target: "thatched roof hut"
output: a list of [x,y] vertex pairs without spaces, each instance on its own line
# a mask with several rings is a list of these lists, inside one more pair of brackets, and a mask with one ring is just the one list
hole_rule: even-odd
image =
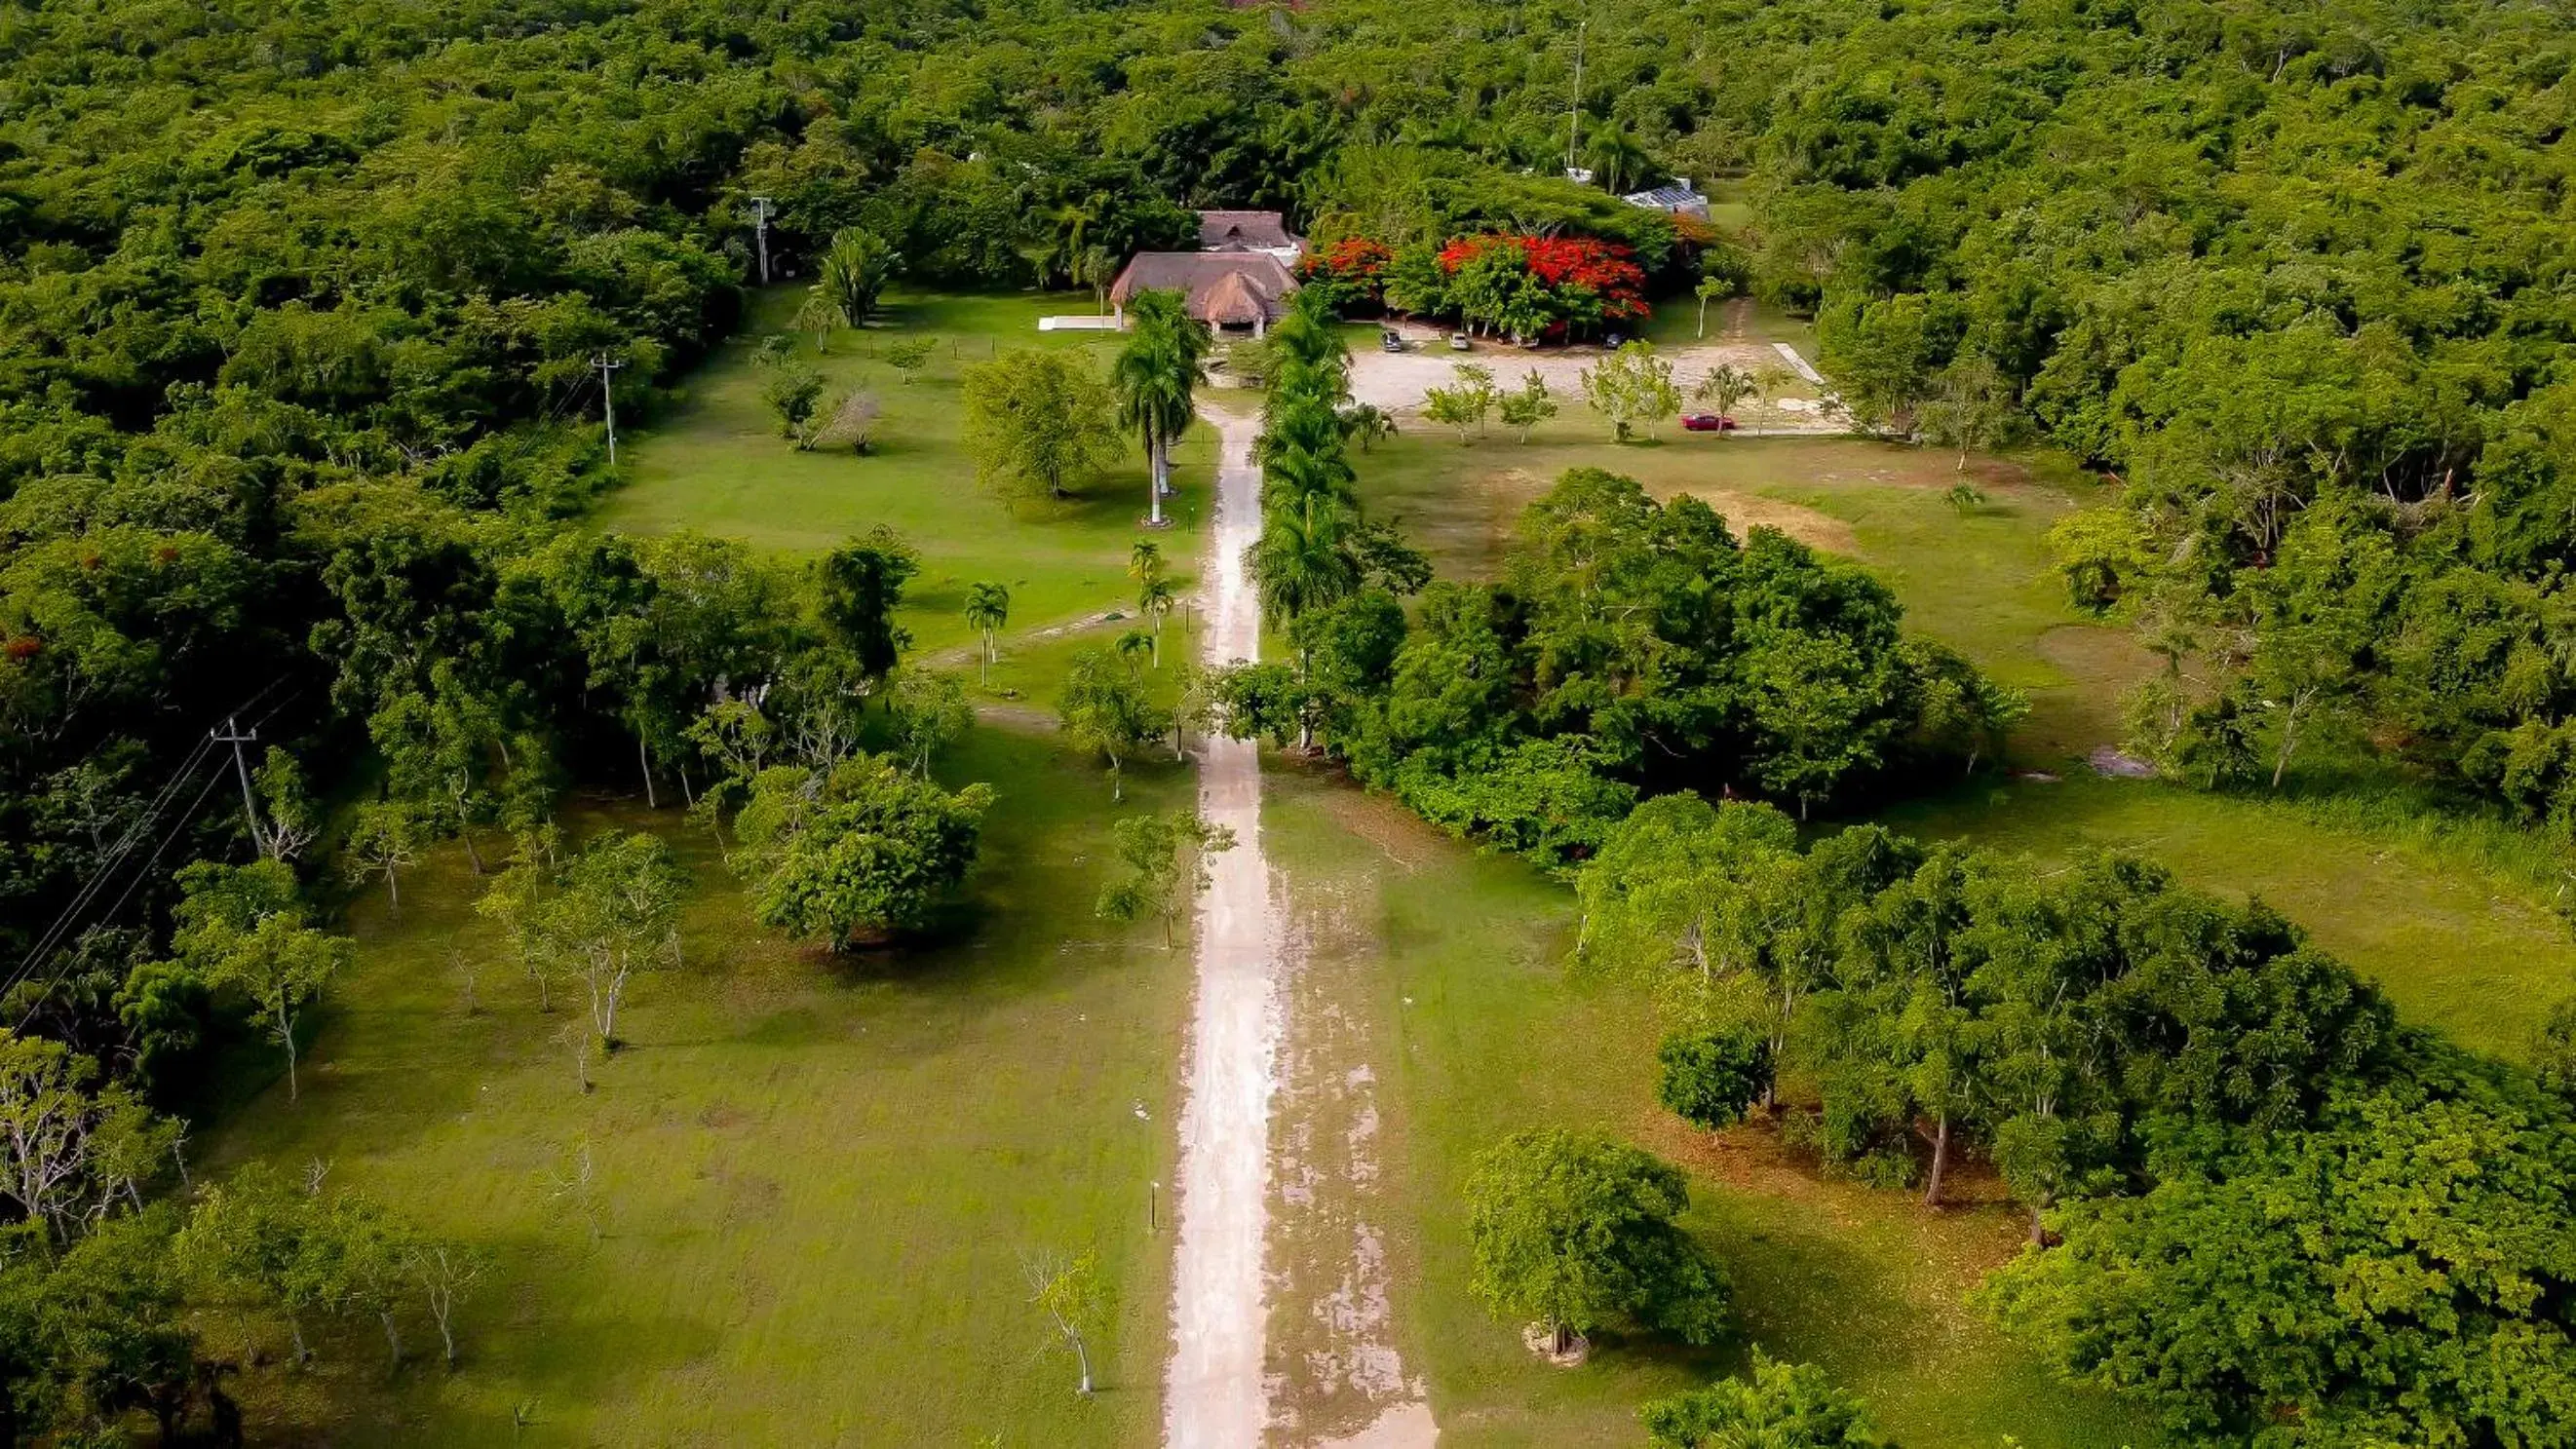
[[1258,251],[1224,252],[1146,252],[1134,257],[1109,289],[1109,300],[1122,316],[1129,297],[1146,290],[1171,290],[1185,293],[1188,314],[1215,327],[1248,327],[1258,335],[1286,311],[1286,298],[1298,285],[1286,265],[1273,255]]

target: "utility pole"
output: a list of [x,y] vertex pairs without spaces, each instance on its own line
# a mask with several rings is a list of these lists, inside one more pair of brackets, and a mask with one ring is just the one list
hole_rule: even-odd
[[1585,34],[1588,27],[1588,20],[1578,21],[1577,48],[1573,79],[1573,95],[1569,110],[1569,141],[1565,168],[1569,174],[1576,169],[1579,146],[1579,125],[1584,59]]
[[258,850],[264,856],[270,855],[270,845],[261,826],[242,746],[257,741],[256,727],[246,734],[239,731],[235,717],[228,716],[225,725],[219,730],[209,731],[213,742],[231,745],[244,803],[246,820]]
[[755,209],[755,222],[757,243],[759,278],[763,286],[771,282],[771,270],[766,238],[766,229],[771,202],[768,197],[756,196],[751,199]]
[[613,373],[626,365],[621,361],[613,361],[605,352],[595,355],[592,364],[600,370],[603,393],[604,414],[607,433],[608,464],[614,468],[616,461],[616,441],[613,390]]

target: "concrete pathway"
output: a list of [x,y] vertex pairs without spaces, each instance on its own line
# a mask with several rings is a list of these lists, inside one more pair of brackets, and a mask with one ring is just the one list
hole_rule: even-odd
[[[1196,998],[1190,1026],[1176,1196],[1178,1243],[1174,1277],[1173,1344],[1166,1375],[1164,1443],[1172,1449],[1255,1449],[1269,1417],[1264,1362],[1267,1307],[1263,1266],[1269,1155],[1269,1114],[1283,1013],[1278,972],[1281,935],[1260,836],[1261,779],[1256,745],[1212,735],[1201,746],[1199,802],[1203,817],[1232,829],[1236,844],[1213,860],[1211,886],[1199,902],[1196,933]],[[1258,466],[1251,460],[1257,420],[1202,414],[1220,433],[1221,451],[1202,650],[1210,666],[1258,657],[1259,602],[1243,561],[1260,528]]]

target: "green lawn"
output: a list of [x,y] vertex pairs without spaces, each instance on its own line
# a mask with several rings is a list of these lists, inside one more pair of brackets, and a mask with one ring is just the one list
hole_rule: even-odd
[[[501,1270],[463,1314],[464,1367],[452,1377],[420,1363],[388,1382],[373,1325],[330,1344],[316,1370],[254,1369],[240,1384],[259,1443],[509,1444],[512,1406],[535,1403],[527,1444],[1135,1444],[1152,1438],[1168,1324],[1168,1239],[1148,1234],[1148,1184],[1170,1178],[1179,1035],[1188,999],[1188,954],[1092,918],[1109,808],[1106,778],[1043,741],[980,730],[942,773],[994,781],[1001,792],[971,889],[928,946],[845,962],[790,947],[753,925],[703,835],[621,805],[577,811],[578,825],[670,829],[704,887],[686,922],[687,970],[642,978],[620,1023],[632,1046],[596,1069],[597,1091],[580,1096],[559,1032],[578,1004],[542,1016],[467,907],[475,886],[452,850],[414,874],[398,922],[372,897],[353,912],[361,952],[309,1054],[300,1104],[273,1088],[197,1151],[208,1170],[260,1156],[293,1173],[327,1161],[330,1182],[374,1193],[435,1230],[495,1251]],[[1020,1254],[1097,1248],[1118,1295],[1115,1330],[1095,1351],[1105,1391],[1086,1404],[1026,1296]],[[605,1232],[597,1244],[554,1186],[585,1141],[593,1154]],[[1187,797],[1187,773],[1160,766],[1131,771],[1128,810],[1167,807]],[[462,967],[479,962],[471,1013]]]
[[[825,373],[832,389],[865,388],[883,406],[869,455],[839,449],[798,453],[781,437],[759,394],[764,374],[752,360],[757,339],[785,328],[801,293],[778,286],[756,296],[747,328],[686,381],[680,403],[621,442],[626,482],[594,514],[600,526],[644,533],[690,528],[788,552],[817,553],[881,523],[891,526],[922,554],[923,570],[910,587],[904,618],[924,650],[948,649],[970,638],[961,614],[967,585],[993,579],[1012,588],[1012,631],[1043,628],[1132,603],[1133,586],[1123,571],[1146,505],[1142,451],[1070,500],[1007,502],[979,486],[960,436],[959,377],[965,368],[1015,347],[1073,348],[1091,352],[1105,368],[1116,334],[1037,331],[1041,315],[1092,311],[1089,294],[951,295],[892,293],[881,319],[863,331],[835,333],[819,358],[804,339],[801,354]],[[1209,493],[1214,434],[1194,428],[1175,459],[1174,526],[1156,536],[1183,586],[1194,564]],[[891,339],[919,334],[938,340],[932,359],[909,384],[883,357]]]
[[[1999,1206],[1924,1213],[1910,1198],[1823,1180],[1757,1128],[1714,1139],[1681,1126],[1651,1100],[1656,1015],[1638,987],[1570,981],[1563,966],[1572,940],[1572,893],[1515,862],[1474,854],[1379,800],[1292,766],[1267,773],[1263,841],[1294,905],[1294,939],[1326,942],[1340,956],[1301,969],[1371,984],[1338,1007],[1371,1023],[1388,1153],[1387,1232],[1397,1341],[1409,1372],[1425,1376],[1445,1446],[1635,1443],[1638,1403],[1740,1367],[1747,1346],[1820,1363],[1872,1400],[1884,1428],[1910,1449],[1994,1449],[2004,1434],[2053,1449],[2105,1449],[2151,1442],[2104,1398],[2065,1387],[1960,1304],[1965,1287],[2016,1249],[2020,1220]],[[1511,1131],[1544,1124],[1590,1127],[1644,1143],[1690,1168],[1695,1202],[1688,1223],[1729,1266],[1745,1335],[1706,1354],[1603,1337],[1586,1366],[1556,1370],[1526,1352],[1516,1325],[1491,1322],[1468,1294],[1470,1259],[1458,1194],[1475,1155]]]

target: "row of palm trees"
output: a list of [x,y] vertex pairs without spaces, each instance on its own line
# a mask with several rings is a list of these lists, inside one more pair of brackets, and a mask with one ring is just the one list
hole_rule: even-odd
[[1258,455],[1263,471],[1263,529],[1249,560],[1267,622],[1278,628],[1358,591],[1364,574],[1358,544],[1361,520],[1344,406],[1348,397],[1349,355],[1316,291],[1304,291],[1270,334],[1280,357],[1267,396]]

